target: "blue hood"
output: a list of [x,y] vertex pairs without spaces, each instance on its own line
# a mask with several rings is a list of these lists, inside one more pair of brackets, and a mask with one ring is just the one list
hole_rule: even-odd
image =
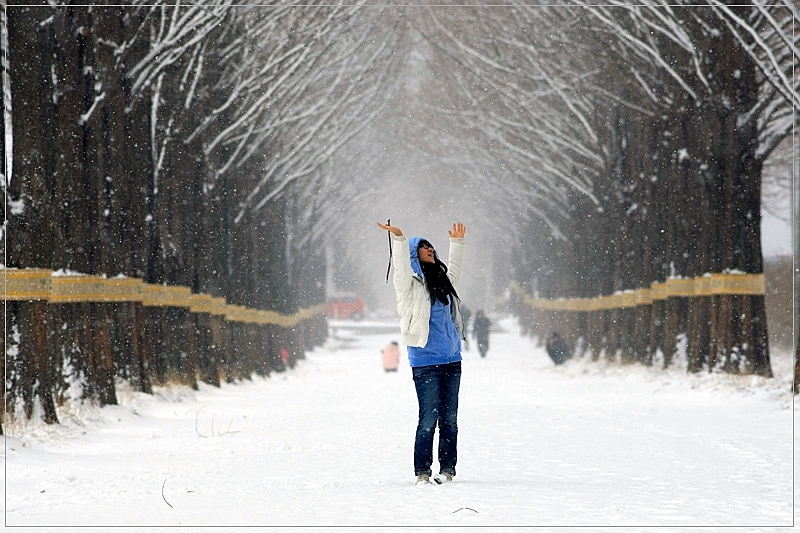
[[[413,271],[424,281],[425,279],[420,265],[418,252],[418,248],[420,241],[425,240],[429,242],[431,240],[416,236],[408,239],[409,246],[411,265]],[[439,261],[439,257],[434,246],[434,256]]]

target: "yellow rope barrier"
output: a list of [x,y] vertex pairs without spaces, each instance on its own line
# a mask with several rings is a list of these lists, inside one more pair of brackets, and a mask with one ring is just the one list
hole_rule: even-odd
[[93,302],[104,302],[104,278],[100,276],[78,275],[68,275],[64,276],[52,276],[52,289],[48,302],[53,304],[64,303]]
[[24,301],[27,300],[48,300],[52,291],[52,271],[43,269],[26,269],[22,270],[14,269],[2,269],[4,291],[6,300]]
[[283,327],[292,327],[305,320],[325,313],[325,304],[302,309],[292,315],[283,315],[274,311],[260,310],[226,303],[225,298],[212,296],[208,294],[194,294],[189,287],[143,283],[141,279],[124,277],[106,278],[99,276],[76,274],[61,275],[45,269],[0,269],[4,289],[3,301],[46,301],[51,304],[86,302],[98,303],[121,302],[139,302],[148,307],[187,307],[191,313],[206,313],[222,317],[229,321],[258,324],[271,324]]
[[522,296],[524,302],[530,307],[543,310],[585,312],[603,310],[631,308],[646,305],[673,297],[700,297],[722,295],[765,295],[765,282],[763,274],[728,273],[716,273],[694,278],[674,278],[661,282],[653,282],[649,288],[643,288],[590,298],[564,298],[554,299],[534,298],[525,294],[520,285],[513,281],[508,290]]

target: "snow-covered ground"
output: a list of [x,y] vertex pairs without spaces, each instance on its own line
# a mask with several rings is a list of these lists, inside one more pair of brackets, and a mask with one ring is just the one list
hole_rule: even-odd
[[212,526],[205,531],[247,526],[410,526],[431,529],[441,526],[508,526],[597,530],[631,525],[635,531],[701,530],[702,525],[741,531],[778,531],[793,525],[793,399],[790,393],[791,361],[789,354],[773,354],[774,380],[713,374],[687,375],[680,366],[667,371],[577,360],[555,368],[542,348],[520,334],[508,318],[493,335],[487,359],[480,359],[475,348],[465,353],[459,415],[459,459],[454,483],[415,487],[411,461],[417,404],[407,362],[396,375],[382,372],[379,350],[396,335],[392,326],[361,323],[356,331],[339,322],[326,346],[313,351],[292,371],[223,387],[165,388],[150,396],[123,390],[120,405],[100,409],[73,406],[58,426],[33,425],[8,427],[17,436],[5,438],[5,526],[31,526],[24,531],[59,531],[65,526],[142,526]]

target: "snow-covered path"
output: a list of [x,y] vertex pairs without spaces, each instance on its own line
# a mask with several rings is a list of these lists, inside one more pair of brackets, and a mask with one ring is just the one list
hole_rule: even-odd
[[786,380],[792,361],[773,359],[777,377],[772,380],[714,375],[688,376],[678,368],[668,371],[577,361],[555,368],[541,348],[517,334],[512,322],[504,320],[505,330],[494,334],[487,359],[480,359],[474,349],[465,353],[459,420],[459,458],[456,481],[445,486],[413,486],[412,452],[417,405],[407,362],[395,375],[381,371],[379,349],[396,335],[377,328],[373,334],[340,329],[324,348],[315,350],[291,372],[220,388],[162,389],[154,397],[128,392],[120,395],[122,405],[97,410],[85,409],[56,427],[10,428],[26,435],[5,438],[5,522],[7,526],[41,526],[34,530],[57,530],[62,525],[147,526],[278,526],[282,525],[389,526],[638,526],[640,532],[651,526],[751,526],[765,532],[793,525],[793,404]]

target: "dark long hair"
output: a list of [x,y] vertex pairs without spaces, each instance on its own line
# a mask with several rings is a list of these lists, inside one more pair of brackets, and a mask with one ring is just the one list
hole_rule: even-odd
[[420,260],[420,264],[431,299],[432,304],[437,300],[446,305],[450,304],[449,296],[451,295],[458,299],[458,295],[447,274],[448,269],[443,262],[436,258],[434,263],[425,263]]

